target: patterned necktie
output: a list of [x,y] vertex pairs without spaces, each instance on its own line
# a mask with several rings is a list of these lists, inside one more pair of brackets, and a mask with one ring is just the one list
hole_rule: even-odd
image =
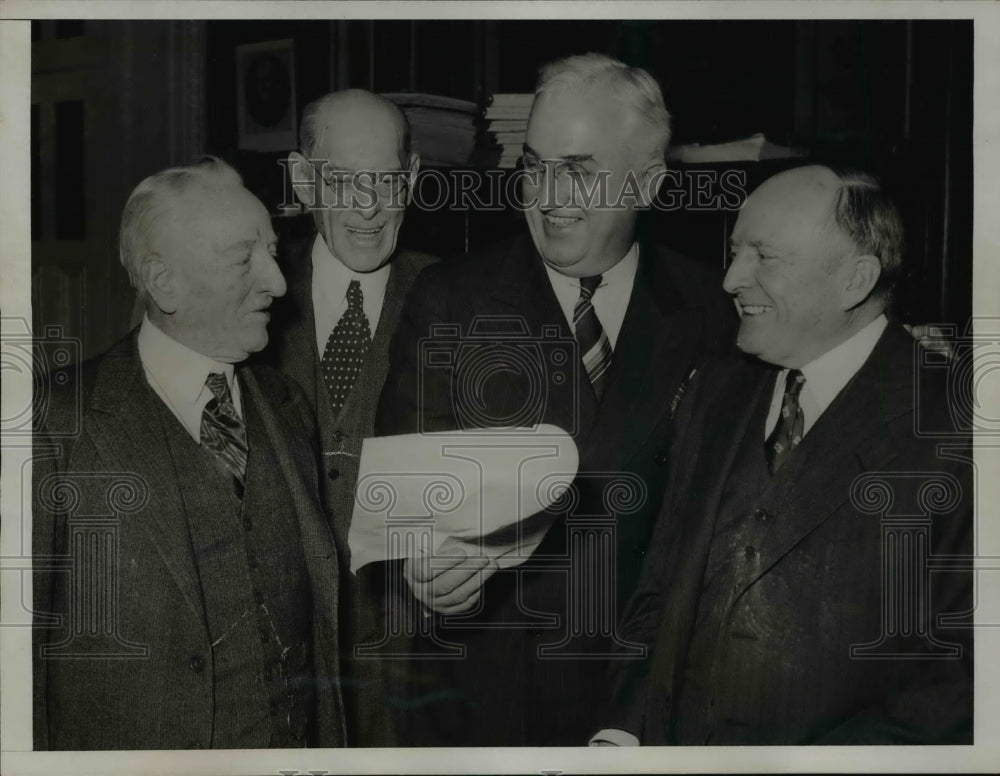
[[233,475],[236,495],[242,499],[248,452],[245,426],[235,408],[225,375],[221,373],[209,373],[205,382],[213,395],[204,408],[201,421],[200,436],[201,445],[215,454]]
[[591,299],[594,293],[601,283],[602,275],[580,278],[580,296],[575,306],[573,315],[575,334],[587,374],[596,396],[600,400],[603,393],[607,369],[610,365],[613,353],[608,337],[596,315]]
[[765,454],[771,474],[775,474],[791,455],[792,451],[801,442],[804,431],[804,417],[799,402],[799,395],[806,380],[800,370],[788,370],[781,410],[775,427],[765,442]]
[[347,295],[348,307],[334,328],[327,342],[321,361],[321,366],[335,417],[339,415],[361,371],[364,357],[371,343],[371,330],[363,308],[363,294],[358,280],[353,280],[348,284]]

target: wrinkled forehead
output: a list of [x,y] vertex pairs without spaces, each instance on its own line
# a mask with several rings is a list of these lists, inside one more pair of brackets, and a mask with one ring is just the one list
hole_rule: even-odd
[[339,168],[357,171],[399,169],[403,162],[403,127],[396,113],[380,106],[359,106],[354,108],[347,107],[327,111],[320,128],[317,145],[317,155]]
[[252,240],[272,243],[276,239],[267,209],[246,187],[235,185],[220,186],[209,183],[195,182],[180,192],[174,192],[165,199],[163,212],[154,227],[154,239],[168,243],[194,241],[210,247],[224,247],[233,242]]
[[536,97],[530,115],[527,130],[527,143],[548,157],[592,153],[597,149],[616,148],[642,141],[649,130],[634,108],[602,84],[582,87],[556,86]]
[[841,185],[839,179],[829,170],[817,167],[790,171],[770,178],[748,196],[739,214],[733,236],[737,239],[752,231],[751,237],[765,237],[774,232],[818,230],[825,236],[829,236],[829,227],[833,225],[834,208]]

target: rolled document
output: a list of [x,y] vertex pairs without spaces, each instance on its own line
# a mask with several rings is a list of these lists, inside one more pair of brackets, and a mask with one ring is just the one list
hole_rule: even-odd
[[577,447],[569,434],[555,426],[545,424],[523,429],[484,429],[371,438],[364,440],[349,536],[352,573],[368,563],[425,554],[437,557],[490,556],[502,567],[512,567],[526,560],[537,547],[557,514],[549,510],[565,493],[576,476],[579,462]]

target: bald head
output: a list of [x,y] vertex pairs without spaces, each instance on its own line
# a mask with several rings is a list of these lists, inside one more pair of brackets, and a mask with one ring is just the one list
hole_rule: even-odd
[[[400,167],[407,167],[410,159],[410,137],[409,126],[404,113],[399,107],[385,97],[360,89],[351,89],[328,94],[311,103],[304,109],[300,134],[300,147],[305,157],[328,159],[335,167],[340,160],[344,169],[374,168],[363,157],[371,157],[374,148],[381,157],[388,153],[398,158]],[[344,158],[337,160],[330,155],[329,150],[335,150]]]
[[408,122],[400,108],[384,97],[359,89],[330,93],[307,106],[303,115],[301,138],[302,152],[289,154],[289,171],[296,196],[311,213],[317,228],[333,257],[355,272],[374,272],[392,259],[406,206],[410,201],[413,183],[419,168],[419,157],[411,151]]
[[899,217],[873,177],[856,173],[839,173],[827,167],[812,165],[783,172],[765,181],[747,199],[739,214],[731,239],[732,260],[724,281],[725,290],[734,295],[742,321],[736,345],[746,352],[779,366],[799,368],[844,342],[881,314],[887,302],[881,286],[898,266],[901,251],[902,229]]

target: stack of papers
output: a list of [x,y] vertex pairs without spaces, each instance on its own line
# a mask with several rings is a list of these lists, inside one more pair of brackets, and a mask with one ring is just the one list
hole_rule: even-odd
[[418,93],[385,93],[385,97],[397,104],[405,112],[411,128],[411,144],[414,151],[420,155],[422,164],[437,166],[467,166],[475,146],[477,105],[473,102],[443,96]]
[[718,144],[702,145],[698,143],[683,145],[670,148],[667,155],[668,160],[683,163],[702,163],[748,161],[802,157],[807,155],[802,150],[781,146],[767,141],[763,133],[757,133],[749,137]]
[[498,165],[502,169],[510,169],[515,167],[522,153],[528,118],[534,97],[532,93],[502,93],[493,95],[485,113],[485,117],[488,123],[487,130],[501,150]]

